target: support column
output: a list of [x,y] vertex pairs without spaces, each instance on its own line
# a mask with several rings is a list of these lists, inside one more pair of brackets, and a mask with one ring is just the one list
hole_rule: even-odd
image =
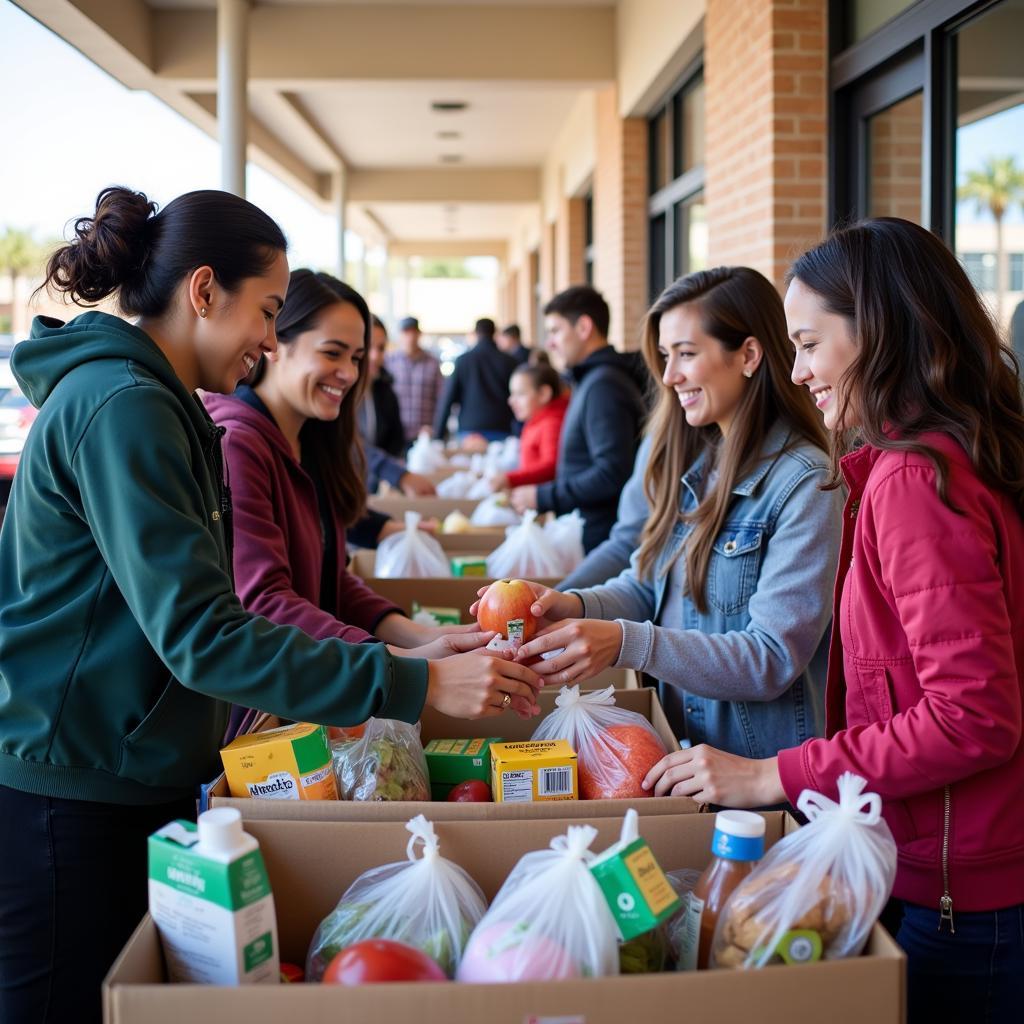
[[555,292],[561,292],[572,285],[584,283],[585,277],[584,254],[586,246],[585,199],[564,197],[560,201],[559,214],[556,229]]
[[[545,303],[552,298],[556,290],[555,280],[556,276],[555,271],[557,260],[557,240],[558,226],[556,222],[542,224],[542,228],[540,252],[540,294],[541,302]],[[524,329],[524,336],[533,341],[535,331],[526,332]]]
[[346,206],[347,202],[347,170],[344,165],[340,165],[333,177],[333,189],[335,201],[338,243],[337,275],[340,280],[346,280],[346,240],[345,236],[347,224]]
[[218,81],[217,104],[221,165],[221,188],[244,198],[246,191],[247,106],[249,0],[218,0],[217,17],[217,61]]

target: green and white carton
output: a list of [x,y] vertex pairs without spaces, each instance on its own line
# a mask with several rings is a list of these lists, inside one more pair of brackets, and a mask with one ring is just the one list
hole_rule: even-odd
[[638,813],[632,808],[627,811],[619,841],[591,862],[590,870],[597,882],[614,917],[621,939],[626,942],[659,926],[680,908],[681,903],[647,843],[638,835]]
[[217,808],[199,815],[198,825],[182,820],[173,821],[149,837],[149,909],[160,934],[170,981],[230,985],[279,982],[279,950],[273,897],[258,842],[242,830],[240,811],[234,808]]

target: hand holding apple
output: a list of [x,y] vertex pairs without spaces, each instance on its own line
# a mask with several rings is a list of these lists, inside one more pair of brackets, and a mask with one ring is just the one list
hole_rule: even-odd
[[[516,580],[514,581],[495,581],[510,584],[520,584],[529,589],[532,599],[528,609],[530,615],[536,620],[534,632],[542,628],[569,618],[580,618],[584,611],[582,601],[575,595],[562,593],[530,581]],[[481,616],[484,598],[495,584],[482,588],[477,592],[480,599],[471,606],[470,614],[476,616],[482,629],[484,620]]]
[[[536,617],[531,611],[536,599],[533,587],[524,580],[496,580],[482,593],[481,600],[473,605],[470,613],[475,613],[482,631],[498,633],[503,639],[527,641],[535,634],[537,627]],[[521,633],[517,634],[509,625],[517,621],[522,623]]]

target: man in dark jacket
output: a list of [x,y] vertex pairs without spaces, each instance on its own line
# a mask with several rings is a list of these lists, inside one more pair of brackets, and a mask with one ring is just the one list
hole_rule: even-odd
[[562,431],[556,479],[551,483],[513,489],[510,502],[520,513],[529,507],[562,515],[577,508],[584,520],[584,548],[588,552],[606,539],[615,521],[618,499],[631,473],[646,410],[645,399],[646,371],[634,353],[620,354],[608,344],[609,308],[601,294],[589,286],[574,286],[556,295],[544,308],[548,350],[562,361],[572,374],[574,390]]
[[485,318],[477,321],[475,327],[476,342],[472,348],[457,359],[434,421],[434,437],[443,440],[447,435],[447,422],[453,407],[459,406],[458,431],[460,437],[472,433],[480,434],[489,441],[503,439],[511,433],[513,421],[508,405],[509,381],[517,365],[514,359],[500,350],[495,343],[495,325],[493,320]]

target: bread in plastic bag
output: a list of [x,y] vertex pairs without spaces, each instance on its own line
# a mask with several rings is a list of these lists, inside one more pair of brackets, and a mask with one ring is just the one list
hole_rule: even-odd
[[457,973],[457,981],[477,983],[560,980],[573,978],[612,976],[620,972],[616,924],[599,886],[588,868],[595,856],[589,849],[598,833],[591,825],[570,826],[565,834],[552,838],[548,849],[527,853],[520,859],[471,936]]
[[365,724],[363,734],[357,738],[332,741],[331,750],[340,799],[358,801],[427,801],[431,800],[428,767],[419,734],[419,725],[390,719],[370,718]]
[[641,784],[647,773],[667,752],[663,742],[653,727],[641,714],[615,706],[614,687],[582,694],[578,685],[562,687],[555,701],[555,710],[545,717],[533,734],[533,740],[566,739],[577,753],[580,796],[584,799],[632,799],[650,797],[653,791],[642,789]]
[[583,541],[584,521],[577,509],[567,514],[550,520],[543,526],[543,531],[551,546],[561,560],[561,573],[567,575],[575,571],[585,558],[585,551]]
[[493,494],[480,502],[472,513],[470,521],[473,526],[488,527],[504,527],[519,524],[519,516],[509,504],[506,494]]
[[422,518],[418,512],[407,511],[404,516],[405,530],[387,537],[378,545],[375,563],[375,573],[378,578],[426,578],[451,577],[451,572],[449,560],[437,539],[417,527]]
[[877,794],[863,793],[867,780],[848,771],[838,778],[839,803],[811,790],[803,790],[796,805],[810,823],[780,840],[733,893],[719,918],[712,944],[710,965],[721,967],[760,967],[770,963],[797,963],[859,955],[890,894],[895,877],[897,860],[896,844],[881,814],[881,799]]
[[407,859],[366,871],[348,888],[333,911],[320,924],[311,943],[306,960],[306,982],[320,981],[333,956],[348,946],[363,939],[386,938],[411,945],[433,958],[449,977],[453,977],[471,933],[486,911],[486,902],[480,889],[463,868],[440,855],[438,839],[431,822],[419,814],[404,826],[412,834],[407,846]]
[[506,540],[487,557],[487,568],[489,576],[495,579],[521,578],[526,579],[559,578],[563,575],[563,560],[542,529],[536,522],[537,514],[536,510],[526,510],[521,524],[508,530]]

